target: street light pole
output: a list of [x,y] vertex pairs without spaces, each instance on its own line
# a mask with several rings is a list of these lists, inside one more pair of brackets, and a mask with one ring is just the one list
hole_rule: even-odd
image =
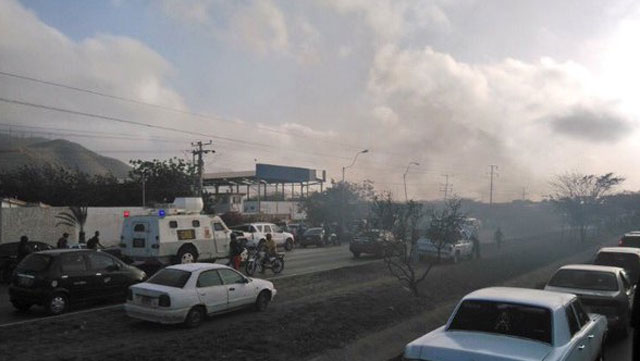
[[407,186],[406,181],[406,177],[408,173],[410,166],[413,165],[419,166],[419,163],[417,162],[410,162],[407,166],[406,170],[403,175],[404,185],[405,199],[407,203],[408,201]]
[[357,159],[360,154],[368,153],[370,151],[367,149],[365,149],[355,154],[354,158],[350,165],[346,166],[347,167],[342,167],[342,181],[344,184],[345,178],[345,170],[348,168],[352,167],[355,163]]

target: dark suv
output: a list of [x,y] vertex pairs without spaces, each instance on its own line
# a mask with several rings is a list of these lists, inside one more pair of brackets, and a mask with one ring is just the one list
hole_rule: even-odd
[[624,234],[624,235],[619,241],[618,246],[623,247],[629,247],[640,248],[640,231],[635,231]]
[[125,299],[128,287],[133,284],[143,281],[147,277],[144,272],[119,260],[115,257],[104,252],[89,250],[65,249],[58,249],[33,253],[29,255],[18,264],[12,276],[12,281],[9,290],[10,299],[15,308],[22,311],[26,311],[33,305],[42,305],[51,314],[60,314],[67,311],[71,303],[76,303],[114,299]]

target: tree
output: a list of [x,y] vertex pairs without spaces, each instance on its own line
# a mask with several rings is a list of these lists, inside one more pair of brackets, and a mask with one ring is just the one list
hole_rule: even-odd
[[419,230],[425,215],[424,205],[412,201],[402,204],[394,202],[390,193],[384,193],[374,197],[371,207],[370,223],[376,228],[389,231],[394,235],[393,239],[384,239],[384,262],[389,272],[406,288],[416,297],[420,296],[419,285],[428,276],[433,264],[428,264],[426,268],[421,270],[416,253],[417,249],[416,244],[419,237]]
[[197,171],[195,165],[182,159],[174,157],[168,160],[159,160],[155,159],[151,161],[133,160],[129,162],[133,167],[129,175],[132,183],[138,184],[141,190],[144,177],[147,202],[151,202],[164,203],[172,201],[175,197],[192,196],[194,193],[193,187],[195,178]]
[[567,215],[571,226],[579,228],[580,242],[585,242],[587,228],[592,225],[603,209],[605,197],[618,185],[624,182],[624,178],[616,176],[612,173],[608,173],[600,176],[591,174],[587,175],[574,172],[556,176],[550,183],[553,192],[549,197],[559,212]]
[[374,195],[372,182],[365,181],[360,184],[345,182],[339,182],[321,192],[317,192],[306,198],[302,203],[302,210],[306,213],[308,221],[313,224],[332,223],[337,223],[341,225],[349,224],[356,219],[361,219],[365,218],[368,211],[368,202]]
[[61,212],[55,216],[59,221],[56,225],[57,228],[60,225],[64,225],[75,228],[79,228],[79,243],[85,243],[85,237],[84,226],[86,222],[88,214],[88,209],[85,207],[71,206],[69,208],[70,212]]
[[430,222],[427,231],[427,236],[432,242],[437,249],[437,261],[440,262],[441,258],[441,251],[446,245],[454,243],[459,240],[461,231],[464,225],[467,215],[461,211],[462,206],[461,199],[457,198],[451,198],[445,202],[444,207],[439,210],[432,210],[430,216]]

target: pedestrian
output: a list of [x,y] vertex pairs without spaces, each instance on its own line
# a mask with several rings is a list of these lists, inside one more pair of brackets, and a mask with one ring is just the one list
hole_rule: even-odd
[[503,240],[503,234],[500,227],[498,227],[495,232],[494,235],[494,240],[496,244],[498,249],[500,248]]
[[87,241],[87,248],[90,249],[94,249],[103,248],[105,247],[101,245],[99,241],[99,235],[100,235],[99,231],[95,231],[95,232],[94,236]]
[[[640,295],[637,291],[633,301],[632,310],[632,315],[630,324],[633,329],[633,338],[632,361],[640,361]],[[640,289],[640,280],[636,286],[636,290]]]
[[18,263],[25,257],[31,253],[31,249],[29,247],[28,243],[29,239],[26,235],[22,235],[24,236],[21,236],[20,241],[18,245],[17,256],[17,261]]
[[62,237],[58,239],[57,244],[57,248],[60,249],[64,249],[68,248],[68,240],[69,234],[65,232],[66,233],[63,233]]
[[475,256],[476,260],[480,258],[480,243],[478,237],[475,235],[471,236],[473,244],[473,249]]
[[240,268],[240,256],[242,252],[242,248],[239,243],[237,239],[237,236],[233,233],[231,233],[230,250],[230,264],[234,269],[239,270]]

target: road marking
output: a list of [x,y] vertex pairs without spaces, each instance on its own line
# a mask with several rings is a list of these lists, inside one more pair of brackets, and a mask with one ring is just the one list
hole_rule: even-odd
[[48,316],[26,320],[3,324],[0,325],[0,328],[5,327],[18,325],[32,323],[41,321],[45,321],[58,319],[62,318],[91,312],[104,310],[113,309],[120,307],[121,308],[124,304],[118,304],[116,305],[112,305],[98,308],[94,308],[78,311],[63,314],[55,316]]

